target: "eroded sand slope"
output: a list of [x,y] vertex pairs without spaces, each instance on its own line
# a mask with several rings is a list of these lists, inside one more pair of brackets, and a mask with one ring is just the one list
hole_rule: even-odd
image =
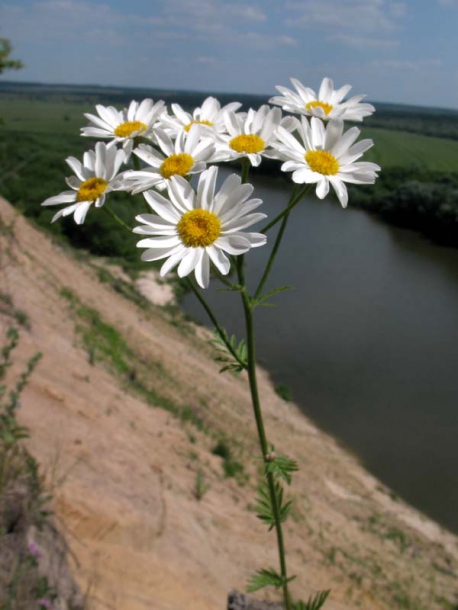
[[[1,293],[11,295],[15,307],[27,314],[30,329],[22,328],[18,366],[38,350],[44,355],[24,395],[19,421],[30,428],[29,447],[41,464],[54,497],[54,510],[74,554],[74,571],[89,600],[90,608],[128,610],[222,610],[230,588],[244,589],[247,576],[259,567],[277,565],[275,541],[251,511],[257,479],[257,446],[245,376],[219,375],[205,329],[196,329],[158,306],[143,307],[121,295],[111,282],[100,283],[97,267],[82,261],[78,252],[66,252],[0,201],[0,240]],[[298,575],[292,592],[306,598],[319,588],[332,588],[327,610],[412,608],[433,610],[457,605],[458,539],[394,497],[347,452],[305,418],[293,404],[283,402],[273,390],[266,374],[261,371],[261,388],[268,434],[278,451],[291,455],[301,464],[290,491],[296,506],[285,530],[290,572]],[[88,350],[82,337],[88,321],[81,316],[81,307],[99,312],[100,320],[119,331],[135,362],[129,372],[110,371],[109,363]],[[247,483],[243,486],[223,474],[222,459],[211,452],[217,441],[228,436],[236,460],[249,462]],[[141,377],[157,393],[159,406],[153,407],[128,388]],[[196,480],[199,469],[208,488],[202,499],[196,499]],[[169,412],[184,409],[199,426]],[[12,317],[6,313],[0,316],[3,334]]]

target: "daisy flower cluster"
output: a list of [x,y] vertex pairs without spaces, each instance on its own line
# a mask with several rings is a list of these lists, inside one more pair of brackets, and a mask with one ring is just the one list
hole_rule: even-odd
[[194,272],[197,283],[204,288],[209,285],[210,264],[222,275],[230,273],[230,258],[267,243],[265,234],[245,231],[266,216],[261,213],[251,213],[262,201],[249,198],[254,188],[235,174],[228,177],[218,191],[216,186],[218,170],[214,163],[239,162],[246,168],[259,166],[264,158],[281,160],[281,171],[290,172],[294,183],[316,185],[316,195],[322,200],[332,187],[344,208],[348,201],[346,183],[369,184],[374,182],[379,168],[375,163],[357,161],[374,143],[369,139],[358,141],[360,129],[353,127],[344,132],[344,120],[360,121],[375,111],[372,105],[361,102],[363,95],[344,100],[351,86],[335,89],[331,80],[325,77],[317,93],[291,78],[295,91],[282,87],[276,87],[281,94],[256,110],[242,111],[238,101],[223,106],[213,97],[208,97],[201,106],[190,111],[174,103],[169,111],[164,102],[147,99],[140,102],[133,101],[124,110],[96,105],[96,114],[86,113],[89,124],[81,129],[81,136],[99,138],[94,150],[85,153],[82,162],[71,156],[66,161],[75,174],[66,180],[70,189],[43,202],[44,206],[68,204],[57,212],[51,221],[70,215],[81,225],[91,207],[102,208],[110,191],[123,191],[142,196],[153,213],[136,216],[139,225],[132,230],[144,236],[137,246],[146,249],[141,258],[148,261],[166,259],[161,268],[162,276],[176,267],[180,278]]
[[[278,86],[279,95],[257,109],[243,110],[239,101],[222,106],[215,97],[208,97],[199,108],[188,110],[175,103],[168,109],[162,100],[133,101],[124,110],[96,105],[96,114],[86,114],[89,124],[81,129],[82,136],[100,138],[93,149],[85,153],[82,162],[71,156],[65,160],[75,175],[67,178],[68,190],[45,200],[43,206],[62,205],[52,220],[72,216],[77,224],[83,224],[92,207],[105,210],[117,221],[140,238],[136,245],[143,250],[143,261],[161,261],[160,275],[164,276],[175,269],[180,279],[194,274],[195,282],[189,280],[189,286],[204,307],[215,327],[221,371],[247,372],[253,409],[264,465],[264,486],[260,486],[259,517],[276,530],[281,575],[270,568],[260,570],[249,580],[253,591],[268,584],[282,589],[285,608],[306,607],[304,602],[292,605],[288,584],[295,576],[288,577],[281,525],[287,517],[289,503],[283,504],[282,480],[289,483],[298,463],[284,455],[277,457],[266,436],[257,384],[253,310],[285,287],[263,292],[293,208],[312,186],[318,198],[324,199],[332,188],[343,208],[348,204],[347,184],[370,184],[375,182],[380,166],[359,159],[374,144],[370,139],[359,139],[360,131],[355,125],[345,131],[345,121],[361,121],[375,110],[371,105],[362,102],[364,95],[346,99],[350,85],[335,89],[332,80],[324,78],[317,94],[292,78],[293,90]],[[259,166],[265,158],[279,162],[279,170],[289,174],[296,185],[285,208],[257,232],[250,228],[267,217],[259,209],[263,201],[253,196],[254,187],[248,182],[250,168]],[[242,300],[246,334],[242,341],[228,335],[195,285],[208,288],[212,271]],[[267,231],[281,222],[256,289],[250,292],[245,279],[244,254],[267,243]],[[135,216],[137,225],[131,228],[110,209],[107,199],[112,191],[122,191],[141,198],[149,212]],[[228,162],[241,167],[241,174],[233,173],[218,181],[219,164]],[[314,600],[322,606],[330,591],[321,591]],[[227,277],[232,269],[237,274],[236,284]],[[47,599],[40,605],[47,607]]]

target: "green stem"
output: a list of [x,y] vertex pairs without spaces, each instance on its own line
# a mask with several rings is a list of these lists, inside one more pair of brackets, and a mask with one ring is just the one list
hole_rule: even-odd
[[211,308],[190,279],[187,276],[185,279],[188,285],[204,308],[206,312],[214,326],[219,336],[224,343],[226,347],[231,354],[240,365],[244,368],[246,368],[246,363],[240,360],[237,354],[231,345],[227,338],[227,334],[226,333],[217,320]]
[[265,233],[278,223],[284,216],[288,215],[295,206],[300,200],[308,191],[311,185],[305,185],[299,192],[295,189],[286,208],[264,227],[260,231],[261,233]]
[[[140,158],[134,153],[132,153],[131,157],[133,164],[134,170],[136,171],[140,171],[141,167],[140,162]],[[139,138],[135,138],[133,147],[134,149],[138,146],[141,141],[141,139]]]
[[127,225],[118,215],[105,204],[102,208],[103,209],[121,226],[125,229],[132,233],[132,228]]
[[248,182],[249,172],[251,165],[250,161],[247,157],[243,157],[242,159],[241,170],[241,183],[244,184]]
[[[245,290],[241,292],[245,317],[247,350],[248,356],[247,369],[253,408],[259,440],[264,461],[269,453],[269,447],[265,431],[262,415],[257,383],[254,329],[252,308],[249,296]],[[284,601],[286,610],[291,610],[291,600],[288,588],[286,563],[284,543],[277,496],[276,494],[274,476],[269,471],[266,475],[268,485],[272,509],[274,517],[281,574]],[[237,266],[239,282],[242,286],[245,286],[245,280],[243,256],[240,256],[237,262]]]
[[267,280],[276,257],[277,252],[280,246],[287,223],[289,218],[289,212],[282,218],[282,223],[279,230],[271,253],[264,272],[254,295],[254,299],[257,299],[260,295],[265,284]]
[[220,271],[215,267],[213,267],[213,272],[219,280],[222,283],[230,289],[235,291],[236,287],[233,283],[228,280],[226,276],[222,275]]

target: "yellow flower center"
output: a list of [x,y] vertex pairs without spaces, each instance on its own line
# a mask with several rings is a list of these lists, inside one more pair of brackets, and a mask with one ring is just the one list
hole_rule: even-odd
[[147,125],[139,121],[128,121],[117,126],[114,131],[114,134],[119,137],[130,137],[136,131],[137,135],[145,131],[147,127]]
[[309,102],[305,105],[306,109],[311,110],[318,107],[323,109],[323,110],[326,116],[327,115],[333,110],[333,105],[323,102],[316,100],[318,101],[313,101]]
[[254,134],[250,134],[246,135],[241,135],[237,136],[230,140],[229,145],[232,149],[239,153],[243,153],[250,154],[257,153],[261,151],[265,148],[265,143],[263,139],[259,136]]
[[177,154],[174,154],[165,159],[160,168],[160,172],[163,177],[167,179],[174,175],[186,176],[190,171],[194,164],[194,160],[192,156],[186,153],[181,153]]
[[77,194],[76,198],[77,202],[88,201],[92,202],[99,198],[105,191],[108,185],[108,182],[101,178],[93,177],[83,182],[79,188]]
[[189,132],[190,128],[195,124],[199,124],[209,126],[213,126],[213,123],[209,121],[205,120],[194,120],[184,127],[185,132]]
[[204,247],[209,246],[214,243],[221,233],[221,223],[219,219],[214,213],[201,209],[196,209],[185,213],[177,225],[177,229],[182,242],[187,247]]
[[321,150],[310,150],[312,151],[307,151],[304,157],[311,170],[324,175],[334,175],[338,173],[339,169],[339,163],[335,157],[330,152]]

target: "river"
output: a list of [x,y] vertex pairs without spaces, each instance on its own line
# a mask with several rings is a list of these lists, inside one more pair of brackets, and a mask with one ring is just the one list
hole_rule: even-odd
[[[336,202],[311,198],[301,202],[294,210],[267,289],[288,284],[295,289],[274,296],[276,307],[256,309],[258,361],[269,370],[275,383],[287,384],[292,390],[293,399],[308,416],[354,451],[369,470],[400,496],[458,534],[458,251],[434,245],[412,232],[392,227],[361,210],[348,208],[344,211]],[[218,292],[215,280],[204,294],[229,332],[243,337],[242,314],[236,293]],[[288,197],[284,184],[265,177],[255,177],[255,195],[265,201],[260,209],[271,218],[283,209]],[[263,247],[246,254],[248,278],[254,282],[259,278],[268,255],[268,247]],[[184,310],[200,322],[209,323],[194,295],[188,293],[183,302]]]

